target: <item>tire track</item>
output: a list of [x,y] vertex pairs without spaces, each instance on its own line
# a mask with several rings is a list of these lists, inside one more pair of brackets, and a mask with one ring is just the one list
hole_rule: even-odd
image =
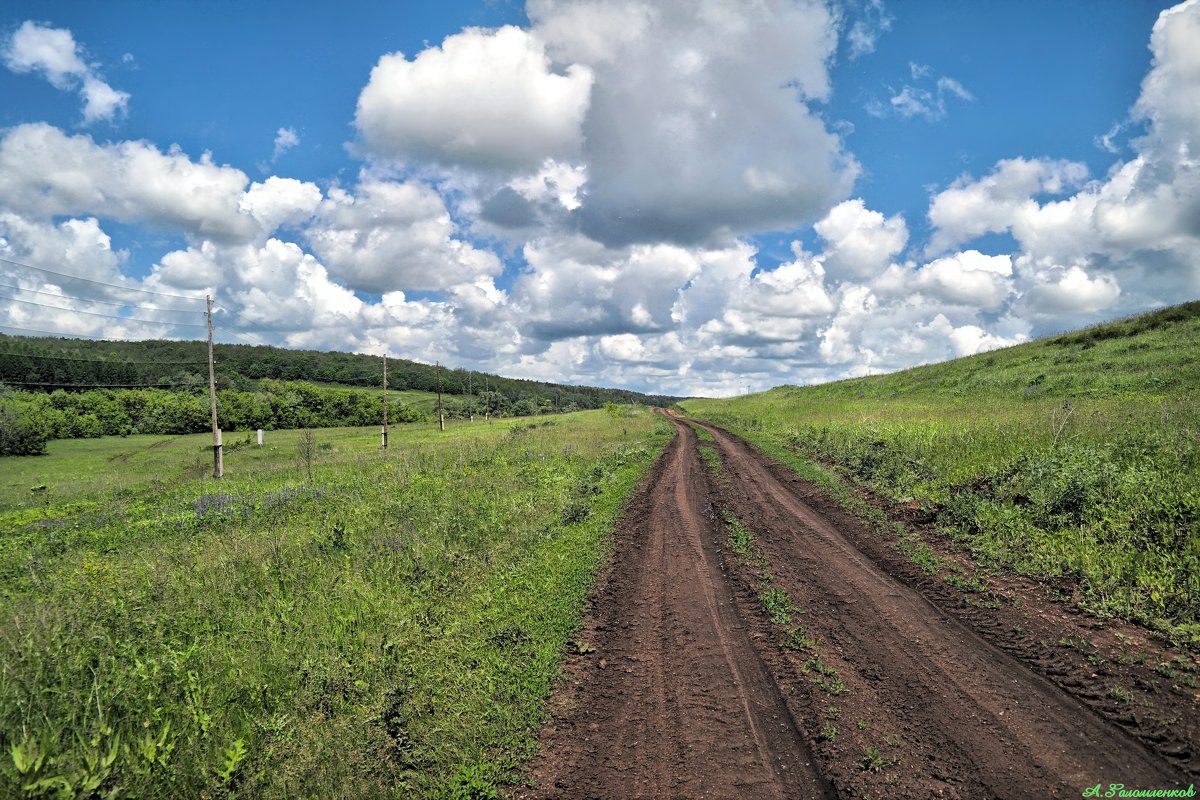
[[[949,796],[1010,798],[1079,796],[1083,787],[1113,783],[1149,788],[1186,788],[1189,784],[1180,771],[1085,705],[939,609],[915,589],[894,578],[865,555],[831,523],[778,479],[761,454],[721,429],[701,425],[715,437],[728,483],[722,499],[757,536],[757,544],[770,564],[776,580],[809,615],[805,620],[810,632],[833,647],[830,655],[852,691],[844,705],[879,728],[894,731],[894,752],[905,756],[890,776],[906,790],[893,796]],[[864,783],[839,751],[829,747],[823,768],[840,787]],[[863,735],[857,742],[878,741]]]
[[524,796],[543,798],[791,798],[833,797],[831,789],[816,772],[810,752],[774,680],[759,655],[720,561],[718,524],[707,515],[709,483],[690,428],[677,424],[678,435],[662,456],[650,480],[631,505],[618,536],[618,551],[606,583],[598,590],[585,635],[597,650],[567,667],[575,681],[558,693],[551,704],[558,709],[557,720],[543,732],[543,752],[534,767],[535,789]]

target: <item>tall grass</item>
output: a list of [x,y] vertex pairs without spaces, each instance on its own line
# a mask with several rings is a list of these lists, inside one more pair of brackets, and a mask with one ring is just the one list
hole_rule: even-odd
[[[0,795],[142,797],[490,797],[497,783],[513,779],[532,749],[551,680],[578,619],[611,526],[626,496],[670,436],[670,427],[644,413],[614,420],[589,411],[538,426],[506,424],[463,426],[445,437],[421,429],[393,436],[387,455],[377,450],[375,430],[317,432],[311,479],[292,433],[276,435],[274,448],[231,453],[229,477],[220,483],[199,477],[191,455],[205,452],[201,437],[180,437],[174,458],[139,450],[160,466],[90,495],[80,484],[3,494],[0,516],[8,533],[0,544]],[[48,476],[66,468],[43,461],[0,459],[0,474],[32,464]],[[131,446],[129,440],[109,440],[113,454]]]
[[916,503],[936,513],[939,525],[958,539],[984,564],[1039,576],[1075,579],[1084,605],[1100,613],[1135,619],[1185,641],[1200,641],[1200,363],[1200,307],[1200,303],[974,357],[888,375],[802,388],[785,387],[740,399],[687,401],[686,410],[736,431],[784,459],[804,458],[835,465],[842,473],[895,500]]

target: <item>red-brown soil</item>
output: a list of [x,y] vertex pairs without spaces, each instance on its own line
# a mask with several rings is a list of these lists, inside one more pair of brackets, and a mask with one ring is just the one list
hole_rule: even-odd
[[[1197,696],[1167,676],[1194,675],[1194,660],[1154,672],[1170,654],[1131,627],[1112,631],[1054,601],[1036,585],[1010,581],[980,603],[917,569],[880,535],[740,439],[706,425],[716,442],[700,444],[693,429],[677,421],[678,434],[624,516],[611,566],[598,583],[580,641],[589,645],[566,664],[566,678],[551,700],[552,721],[542,731],[542,752],[533,767],[533,788],[516,793],[529,798],[702,798],[913,797],[1010,798],[1079,797],[1086,787],[1119,783],[1131,788],[1186,788],[1197,776]],[[786,591],[794,608],[787,624],[770,620],[758,595],[764,588]],[[738,558],[727,547],[729,513],[754,534],[754,558]],[[699,455],[699,447],[716,447],[723,467],[714,477]],[[797,625],[808,635],[803,650],[779,646]]]

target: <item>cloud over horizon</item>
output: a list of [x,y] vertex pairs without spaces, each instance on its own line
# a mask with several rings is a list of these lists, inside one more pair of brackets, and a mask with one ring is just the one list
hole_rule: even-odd
[[[862,166],[828,111],[837,59],[866,60],[892,24],[891,12],[875,1],[853,22],[821,2],[529,0],[529,27],[463,28],[413,54],[381,53],[359,89],[351,125],[358,174],[309,180],[273,173],[258,181],[210,154],[138,139],[108,141],[37,121],[0,130],[0,257],[107,283],[192,296],[214,291],[222,308],[222,336],[231,340],[402,354],[529,377],[626,386],[675,394],[725,393],[895,369],[1012,344],[1052,331],[1200,296],[1200,64],[1191,45],[1200,33],[1200,0],[1190,0],[1162,13],[1149,39],[1153,60],[1130,112],[1144,127],[1129,156],[1097,175],[1079,161],[1017,152],[931,189],[924,218],[871,208]],[[95,289],[0,265],[0,278],[25,292],[0,314],[0,325],[89,335],[178,336],[169,325],[71,317],[46,295],[95,297]],[[99,80],[69,30],[26,22],[4,44],[5,65],[87,94],[88,77]],[[891,96],[892,114],[933,119],[944,114],[945,100],[970,101],[967,88],[914,62],[910,92]],[[147,276],[129,277],[129,252],[114,244],[129,228],[164,238]],[[296,128],[277,129],[272,164],[300,143]],[[118,118],[129,99],[125,99],[95,105],[92,121]],[[787,255],[767,257],[768,233]]]

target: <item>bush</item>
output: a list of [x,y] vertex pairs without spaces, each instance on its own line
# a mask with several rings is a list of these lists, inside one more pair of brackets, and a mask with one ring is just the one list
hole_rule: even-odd
[[30,419],[22,416],[10,408],[0,408],[0,455],[36,455],[45,453],[48,436],[47,432]]

